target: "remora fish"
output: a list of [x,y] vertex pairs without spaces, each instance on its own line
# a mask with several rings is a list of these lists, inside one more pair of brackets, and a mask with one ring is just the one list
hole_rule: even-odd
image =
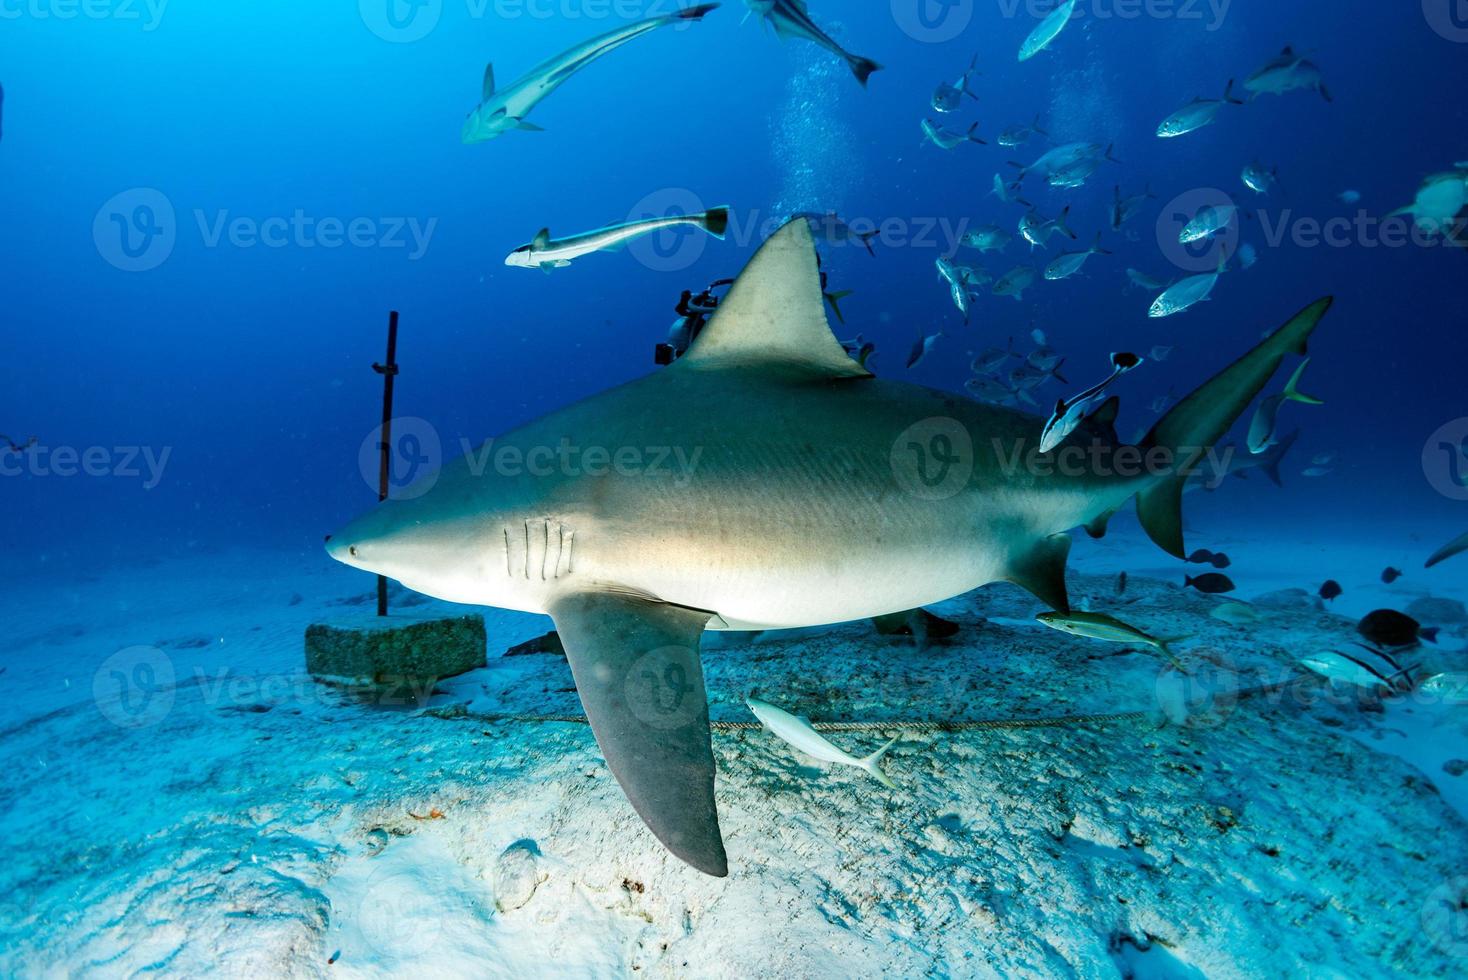
[[1106,389],[1121,376],[1143,363],[1143,359],[1132,353],[1112,353],[1111,358],[1112,374],[1102,381],[1069,400],[1063,398],[1058,401],[1053,414],[1043,427],[1040,445],[1041,452],[1048,452],[1057,446],[1077,428],[1083,419],[1100,409]]
[[[1004,448],[1034,437],[1035,417],[892,379],[876,378],[845,354],[827,323],[813,236],[806,220],[780,228],[756,253],[685,354],[672,365],[544,416],[492,440],[493,451],[533,459],[554,446],[660,447],[641,465],[537,467],[486,466],[483,449],[443,466],[414,498],[383,501],[333,536],[326,546],[332,558],[441,599],[550,615],[561,638],[579,695],[608,768],[648,827],[676,856],[710,875],[728,873],[714,796],[715,769],[698,643],[705,628],[747,630],[818,626],[924,607],[1000,579],[1021,585],[1057,611],[1069,611],[1064,572],[1071,527],[1091,525],[1136,497],[1142,529],[1170,555],[1186,555],[1180,502],[1185,475],[1168,470],[1123,475],[1093,466],[1047,473],[1013,465]],[[1164,416],[1143,443],[1173,453],[1213,446],[1289,355],[1300,355],[1332,301],[1324,298],[1305,309]],[[668,405],[700,405],[669,427]],[[945,484],[932,486],[934,458],[942,459]],[[973,448],[952,466],[956,441]],[[935,417],[950,428],[933,434]]]
[[1170,648],[1171,644],[1180,642],[1187,637],[1155,638],[1139,629],[1106,614],[1073,610],[1069,613],[1048,612],[1037,616],[1038,621],[1054,629],[1074,635],[1114,642],[1138,644],[1154,648],[1180,670],[1185,670]]
[[1031,58],[1047,47],[1061,32],[1074,14],[1077,0],[1061,0],[1058,6],[1027,36],[1019,51],[1018,60],[1022,62]]
[[1299,391],[1297,387],[1300,379],[1309,362],[1307,357],[1296,369],[1283,392],[1268,397],[1261,401],[1250,423],[1247,439],[1248,450],[1253,454],[1259,454],[1276,444],[1277,419],[1280,408],[1287,400],[1309,405],[1323,405],[1322,401]]
[[942,113],[952,113],[960,107],[962,97],[966,95],[977,101],[979,96],[969,87],[969,79],[976,71],[977,54],[972,59],[969,68],[952,84],[940,83],[932,96],[931,103],[933,110]]
[[1159,125],[1156,134],[1159,138],[1175,138],[1198,130],[1214,122],[1219,111],[1225,105],[1244,105],[1243,101],[1232,97],[1234,81],[1230,79],[1222,99],[1216,100],[1197,98],[1167,118]]
[[728,207],[720,206],[697,214],[672,216],[620,223],[560,239],[551,239],[548,229],[542,228],[531,242],[518,247],[506,256],[505,265],[512,267],[550,269],[568,266],[576,258],[593,252],[618,250],[632,240],[663,229],[686,225],[698,228],[719,239],[724,237],[728,221]]
[[875,752],[863,758],[857,758],[845,752],[815,731],[808,719],[793,715],[757,698],[749,697],[745,703],[764,726],[779,738],[799,751],[820,761],[851,766],[865,771],[885,786],[894,789],[895,785],[877,765],[900,736],[893,738]]
[[1280,55],[1245,80],[1244,87],[1255,98],[1262,94],[1282,94],[1297,89],[1306,88],[1316,90],[1328,103],[1334,100],[1325,85],[1319,67],[1295,53],[1291,46],[1286,46]]
[[710,2],[671,14],[645,19],[608,32],[570,49],[539,65],[506,89],[496,91],[492,63],[485,68],[480,105],[470,113],[462,129],[462,143],[469,144],[486,141],[514,129],[537,131],[542,128],[524,120],[531,110],[573,75],[588,64],[626,43],[656,29],[686,21],[698,21],[720,4]]
[[1416,668],[1403,668],[1385,652],[1356,643],[1351,651],[1329,650],[1301,659],[1300,663],[1313,672],[1331,681],[1337,681],[1369,689],[1382,689],[1389,693],[1396,693],[1410,687],[1410,671]]
[[822,30],[810,17],[804,0],[746,0],[749,12],[763,18],[773,27],[776,34],[782,40],[790,37],[808,40],[828,50],[846,62],[860,84],[865,87],[871,73],[882,68],[876,61],[849,53]]

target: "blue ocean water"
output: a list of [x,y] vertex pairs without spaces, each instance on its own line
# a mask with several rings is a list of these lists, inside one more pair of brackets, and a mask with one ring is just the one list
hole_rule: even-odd
[[[1421,559],[1468,528],[1468,434],[1461,299],[1468,249],[1399,241],[1410,225],[1385,217],[1465,159],[1465,0],[1283,4],[1254,0],[1079,0],[1075,19],[1034,59],[1015,55],[1051,7],[1036,0],[810,0],[810,16],[844,48],[882,64],[865,86],[824,46],[776,35],[738,2],[630,42],[568,80],[528,117],[537,126],[471,146],[459,138],[490,61],[501,89],[556,53],[617,26],[680,9],[674,0],[212,0],[0,0],[0,219],[4,386],[0,390],[0,588],[8,598],[9,645],[0,651],[0,831],[16,858],[0,867],[0,973],[163,974],[539,975],[564,952],[568,975],[623,976],[647,964],[681,975],[732,975],[729,947],[779,973],[972,975],[981,961],[997,974],[1251,975],[1274,953],[1332,974],[1447,973],[1468,955],[1468,884],[1460,875],[1464,810],[1462,559],[1424,574]],[[1077,597],[1131,604],[1210,679],[1296,682],[1301,655],[1355,640],[1354,619],[1373,606],[1426,600],[1442,642],[1420,650],[1439,687],[1302,704],[1282,697],[1228,730],[1195,719],[1163,687],[1190,684],[1145,650],[1045,646],[1028,597],[1001,588],[941,606],[962,631],[954,648],[896,647],[861,622],[707,661],[716,723],[727,724],[754,683],[795,711],[913,728],[887,761],[895,792],[807,764],[772,737],[717,732],[719,810],[734,859],[729,882],[694,879],[637,824],[583,728],[561,659],[494,656],[552,624],[490,611],[490,665],[447,682],[433,714],[375,711],[302,674],[305,624],[368,608],[371,577],[332,562],[321,539],[374,505],[388,312],[399,313],[392,480],[395,493],[487,438],[652,371],[681,293],[738,273],[768,234],[797,212],[834,213],[874,241],[821,244],[829,291],[846,291],[836,334],[874,343],[873,371],[964,396],[979,351],[1054,347],[1063,376],[1030,391],[1035,415],[1108,375],[1114,351],[1147,359],[1115,383],[1121,437],[1136,442],[1165,410],[1316,297],[1335,296],[1300,387],[1323,405],[1284,404],[1280,432],[1301,431],[1274,484],[1258,472],[1185,499],[1190,544],[1229,548],[1240,599],[1338,577],[1347,594],[1328,608],[1306,595],[1242,609],[1176,590],[1185,566],[1144,542],[1128,507],[1104,543],[1076,539]],[[543,273],[503,262],[544,227],[555,235],[720,205],[731,209],[724,240],[683,227]],[[1077,140],[1110,150],[1084,186],[1057,190],[1030,173],[1019,192],[1044,217],[1067,216],[1076,237],[1031,250],[1016,230],[1028,207],[992,195],[1049,147]],[[1194,98],[1218,99],[1289,46],[1319,66],[1325,85],[1221,107],[1215,123],[1178,139],[1157,139],[1157,124]],[[1032,284],[1019,301],[978,289],[966,323],[934,267],[943,258],[999,276],[1096,241],[1081,275]],[[1168,283],[1210,269],[1221,246],[1235,257],[1205,304],[1156,320],[1127,268]],[[994,744],[936,726],[1000,717],[1067,723]],[[1202,203],[1242,208],[1230,231],[1190,251],[1176,237]],[[516,861],[543,890],[519,920],[499,912]],[[975,98],[939,115],[930,99],[972,63]],[[981,254],[958,242],[985,223],[1016,235],[1002,252]],[[922,136],[923,119],[985,139],[943,150]],[[1115,194],[1152,194],[1119,231],[1110,222]],[[1240,181],[1253,160],[1279,174],[1267,196]],[[1046,135],[1002,148],[999,132],[1038,119]],[[1072,725],[1104,714],[1160,733]],[[671,426],[711,407],[694,400],[665,406]],[[937,334],[928,356],[908,367],[914,341]],[[1407,569],[1401,586],[1379,579],[1387,562]]]
[[[736,272],[784,212],[834,210],[849,222],[891,222],[875,258],[854,247],[826,250],[832,288],[850,288],[844,332],[877,342],[877,371],[961,391],[971,352],[1043,329],[1077,382],[1100,379],[1110,350],[1177,349],[1124,384],[1122,434],[1150,425],[1149,402],[1172,389],[1180,395],[1316,295],[1340,298],[1306,379],[1326,407],[1286,411],[1304,431],[1283,490],[1245,484],[1206,505],[1263,524],[1309,519],[1330,535],[1384,524],[1449,537],[1462,511],[1424,476],[1423,447],[1434,430],[1462,415],[1458,298],[1468,255],[1449,248],[1375,247],[1354,229],[1340,247],[1269,243],[1268,228],[1387,212],[1409,202],[1421,179],[1463,158],[1463,31],[1412,4],[1348,3],[1321,10],[1247,0],[1220,5],[1097,3],[1034,60],[1014,56],[1038,19],[1026,4],[954,1],[815,8],[815,18],[848,48],[882,63],[865,92],[826,50],[775,36],[729,3],[699,23],[641,38],[575,77],[534,112],[543,129],[464,147],[457,129],[477,100],[483,63],[494,61],[501,86],[574,42],[662,7],[560,0],[542,3],[158,4],[115,1],[88,8],[30,0],[5,15],[3,144],[7,382],[0,398],[0,432],[47,447],[101,448],[99,470],[142,474],[68,478],[36,463],[3,480],[11,523],[7,563],[24,570],[38,554],[86,561],[228,541],[312,542],[372,496],[359,473],[358,448],[377,421],[386,312],[403,312],[397,414],[429,420],[451,457],[458,447],[647,371],[681,290]],[[1099,230],[1114,256],[1094,256],[1081,278],[1034,285],[1021,302],[985,295],[965,326],[932,268],[963,222],[1014,225],[1024,210],[986,195],[995,177],[1042,148],[995,146],[998,131],[1039,115],[1052,140],[1114,143],[1116,159],[1080,189],[1058,192],[1029,179],[1033,203],[1048,216],[1066,205],[1083,244]],[[1240,223],[1259,263],[1224,275],[1211,301],[1176,318],[1148,320],[1149,294],[1126,290],[1125,267],[1175,279],[1155,230],[1165,204],[1200,188],[1218,188],[1259,214]],[[545,225],[562,234],[698,203],[733,207],[734,231],[725,242],[669,236],[644,253],[594,255],[549,276],[502,266],[503,255]],[[1216,124],[1176,141],[1153,137],[1157,122],[1195,96],[1214,98],[1292,43],[1320,66],[1335,102],[1304,90],[1223,109]],[[942,123],[975,122],[990,145],[938,150],[918,132],[936,83],[956,78],[976,55],[978,96]],[[1158,195],[1119,237],[1107,225],[1116,186]],[[1255,157],[1279,168],[1279,188],[1256,201],[1238,174]],[[996,276],[1032,258],[1019,240],[1000,255],[959,254]],[[942,329],[945,338],[915,371],[903,369],[913,338]],[[128,468],[125,447],[143,447],[167,465]],[[1298,476],[1321,453],[1336,454],[1328,477]],[[156,225],[133,224],[153,202]]]

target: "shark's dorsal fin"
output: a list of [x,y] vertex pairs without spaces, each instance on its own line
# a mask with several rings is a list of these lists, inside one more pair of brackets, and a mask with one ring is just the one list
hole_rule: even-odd
[[678,364],[698,369],[719,369],[752,366],[782,368],[809,376],[859,378],[872,375],[846,353],[828,325],[812,231],[806,218],[796,218],[782,227],[763,244],[738,277],[708,323]]
[[550,235],[548,227],[544,227],[537,233],[532,241],[532,250],[545,250],[549,245],[550,239]]
[[488,101],[493,95],[495,91],[494,69],[492,63],[486,65],[483,79],[482,90],[482,101]]

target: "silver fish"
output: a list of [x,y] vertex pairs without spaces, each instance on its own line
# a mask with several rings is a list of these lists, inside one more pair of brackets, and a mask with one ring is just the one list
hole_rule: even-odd
[[1042,429],[1040,452],[1048,452],[1059,444],[1075,430],[1086,417],[1094,413],[1105,400],[1105,392],[1120,376],[1141,365],[1143,359],[1132,353],[1113,353],[1111,357],[1112,373],[1107,378],[1071,399],[1060,399],[1051,417]]
[[1050,281],[1061,280],[1079,273],[1088,259],[1093,255],[1111,255],[1111,252],[1101,247],[1101,236],[1098,231],[1095,244],[1089,249],[1078,252],[1063,253],[1050,263],[1044,270],[1044,278]]
[[1220,109],[1225,105],[1243,105],[1243,101],[1233,97],[1234,80],[1230,80],[1222,99],[1214,100],[1197,98],[1167,118],[1159,125],[1156,134],[1159,138],[1175,138],[1195,131],[1213,123]]
[[1023,238],[1034,247],[1043,247],[1048,238],[1056,234],[1063,234],[1073,240],[1078,236],[1065,224],[1071,207],[1066,206],[1057,218],[1052,220],[1046,218],[1037,211],[1031,210],[1019,221],[1019,230]]
[[960,108],[962,97],[966,95],[977,102],[978,96],[969,86],[970,76],[976,73],[977,55],[974,55],[969,67],[953,84],[940,83],[932,96],[931,105],[934,110],[941,113],[951,113]]
[[960,133],[940,127],[925,117],[920,123],[921,130],[925,138],[941,149],[950,150],[967,142],[986,145],[986,141],[975,135],[978,126],[977,122],[973,123],[966,132]]
[[1032,268],[1020,266],[1013,269],[997,280],[992,289],[993,294],[997,296],[1011,296],[1017,301],[1022,301],[1024,290],[1035,282],[1036,272]]

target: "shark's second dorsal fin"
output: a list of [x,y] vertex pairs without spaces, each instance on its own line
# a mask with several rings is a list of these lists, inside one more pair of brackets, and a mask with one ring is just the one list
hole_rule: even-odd
[[810,376],[865,378],[872,374],[847,355],[828,325],[812,231],[806,218],[796,218],[784,225],[763,244],[738,277],[704,329],[678,364],[713,369],[767,365],[772,368],[783,367]]

